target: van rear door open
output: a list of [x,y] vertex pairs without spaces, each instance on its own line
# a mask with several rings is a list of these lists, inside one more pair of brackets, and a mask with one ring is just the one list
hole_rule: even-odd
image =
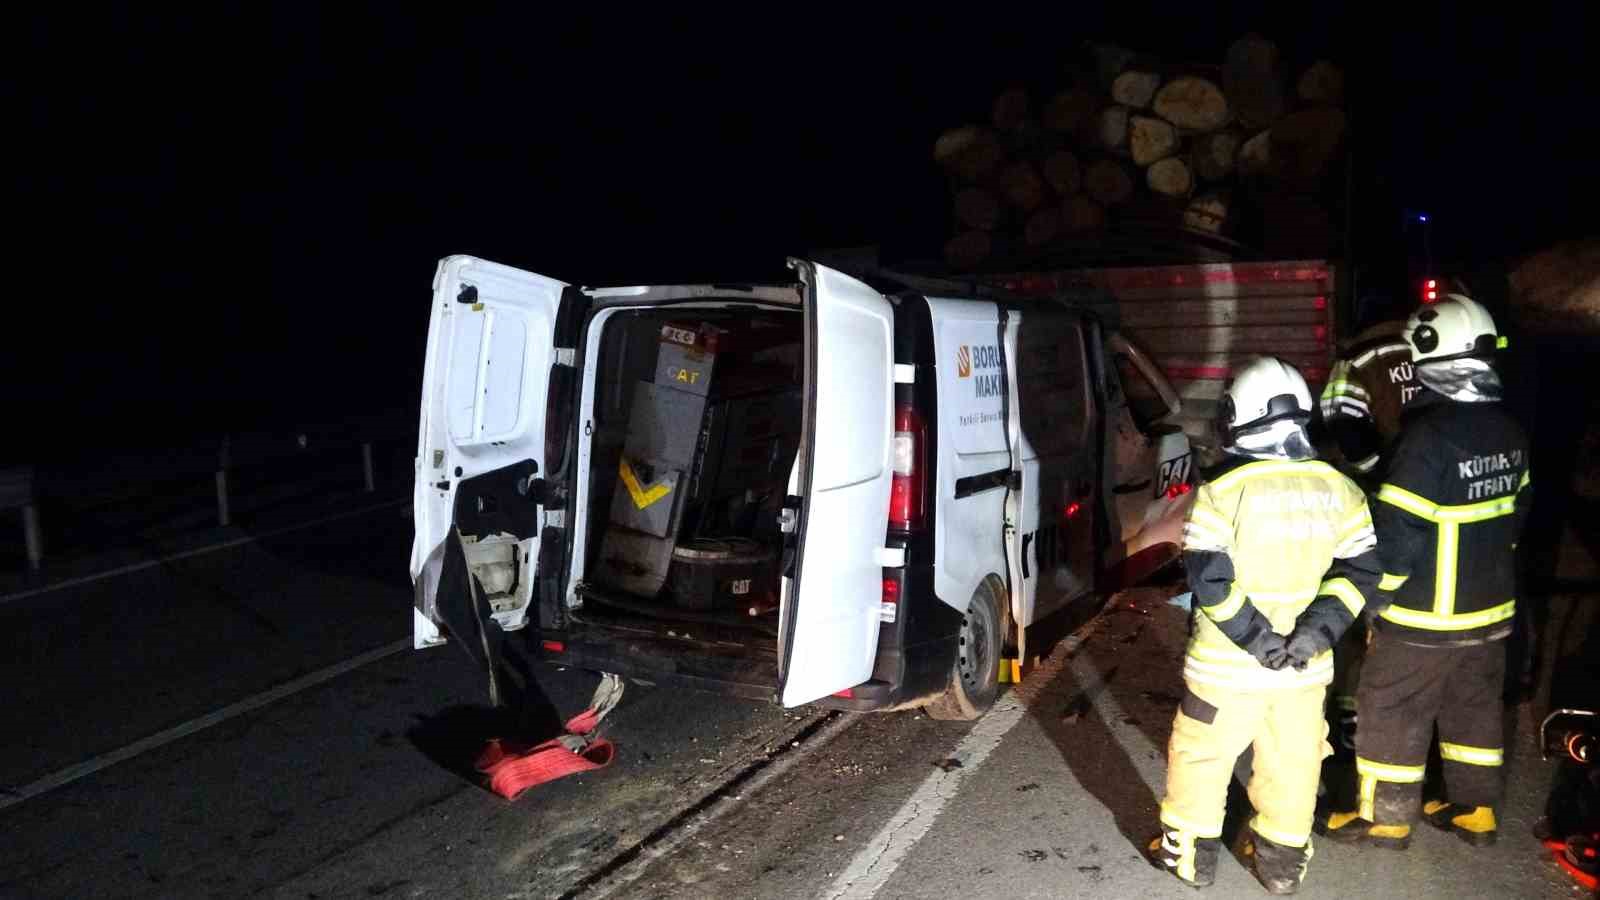
[[[540,540],[536,481],[544,476],[547,393],[552,365],[557,362],[552,338],[567,286],[554,279],[471,257],[455,256],[443,260],[436,271],[424,376],[413,504],[415,533],[409,569],[415,586],[414,643],[418,648],[440,642],[452,609],[440,609],[481,586],[481,610],[454,610],[466,625],[490,613],[505,631],[523,627],[529,612]],[[460,548],[473,578],[440,591],[441,578],[460,578],[460,565],[445,566],[457,526],[464,537]]]
[[893,307],[879,292],[856,280],[823,266],[792,260],[805,286],[805,371],[803,433],[797,464],[797,488],[785,511],[786,527],[795,529],[793,574],[783,584],[780,639],[780,696],[785,707],[806,703],[869,680],[876,652],[884,566],[896,564],[885,548],[892,471],[891,448],[894,398]]

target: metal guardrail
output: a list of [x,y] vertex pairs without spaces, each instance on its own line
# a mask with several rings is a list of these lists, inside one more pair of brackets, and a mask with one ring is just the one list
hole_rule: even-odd
[[38,510],[34,493],[34,474],[32,466],[0,470],[0,509],[20,509],[28,565],[30,569],[37,570],[42,566],[43,543]]
[[[189,465],[182,463],[183,454],[168,455],[161,463],[166,482],[210,475],[214,483],[216,525],[226,528],[234,523],[231,475],[244,467],[265,465],[289,460],[359,452],[362,489],[367,493],[375,493],[378,486],[374,458],[374,444],[402,439],[398,430],[386,428],[340,426],[329,428],[297,429],[293,431],[223,436],[211,451],[189,452]],[[0,469],[0,511],[19,509],[28,567],[35,572],[43,566],[44,542],[39,509],[41,499],[37,466]],[[354,432],[363,436],[352,440]]]

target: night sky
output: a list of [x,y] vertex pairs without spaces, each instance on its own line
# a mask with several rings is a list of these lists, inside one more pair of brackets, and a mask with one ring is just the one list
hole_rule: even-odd
[[1497,258],[1594,230],[1593,142],[1578,127],[1592,121],[1594,70],[1581,51],[1597,23],[1565,15],[1540,22],[1463,24],[1450,17],[1405,25],[1346,17],[1311,21],[1197,14],[1192,3],[1179,14],[1135,10],[1119,21],[968,6],[963,21],[869,20],[859,10],[770,12],[760,18],[643,19],[620,10],[583,19],[436,12],[426,18],[279,6],[267,15],[222,21],[86,13],[30,22],[15,84],[23,128],[12,128],[13,306],[21,310],[4,374],[29,439],[8,445],[7,458],[181,441],[196,433],[337,420],[349,412],[415,417],[431,275],[438,257],[467,252],[581,283],[782,278],[784,257],[810,248],[870,243],[935,248],[947,233],[947,194],[929,152],[940,129],[986,117],[989,99],[1009,83],[1051,83],[1062,51],[1087,38],[1108,39],[1177,60],[1219,62],[1229,40],[1255,27],[1274,38],[1299,65],[1325,54],[1348,69],[1357,158],[1358,223],[1373,244],[1401,252],[1400,208],[1431,212],[1436,255]]

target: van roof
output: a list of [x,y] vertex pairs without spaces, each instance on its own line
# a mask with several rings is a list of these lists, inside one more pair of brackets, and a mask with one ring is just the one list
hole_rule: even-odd
[[692,284],[688,285],[644,285],[613,287],[584,287],[583,294],[598,300],[624,299],[646,301],[737,298],[789,305],[799,304],[802,296],[800,285],[712,284]]

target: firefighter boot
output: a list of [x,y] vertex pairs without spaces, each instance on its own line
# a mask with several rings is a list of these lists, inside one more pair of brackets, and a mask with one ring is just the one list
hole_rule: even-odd
[[1441,801],[1430,801],[1423,806],[1424,817],[1437,828],[1455,833],[1462,840],[1475,847],[1489,846],[1497,841],[1497,821],[1492,808],[1483,806],[1471,808]]
[[1252,833],[1252,839],[1245,852],[1251,857],[1251,871],[1270,895],[1289,895],[1297,892],[1313,854],[1312,843],[1308,840],[1304,848],[1291,847],[1277,843]]
[[1218,838],[1197,838],[1191,833],[1168,829],[1164,829],[1161,834],[1153,839],[1148,846],[1147,858],[1154,867],[1170,872],[1180,881],[1191,887],[1200,888],[1210,886],[1214,881],[1221,844]]
[[1358,811],[1332,813],[1327,819],[1316,824],[1317,832],[1339,843],[1348,844],[1365,843],[1386,849],[1404,850],[1409,847],[1411,836],[1410,825],[1379,825],[1361,817]]

